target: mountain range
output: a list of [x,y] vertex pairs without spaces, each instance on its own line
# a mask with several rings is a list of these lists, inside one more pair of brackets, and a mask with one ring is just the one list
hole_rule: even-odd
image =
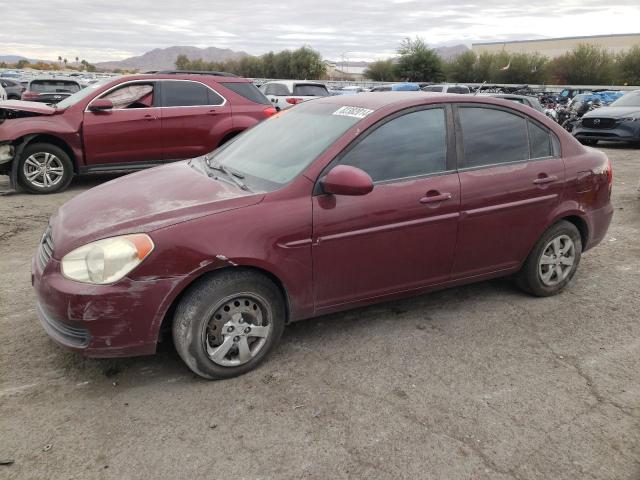
[[162,49],[158,48],[139,56],[132,57],[119,61],[99,62],[94,65],[101,70],[111,70],[120,69],[145,71],[175,69],[175,61],[179,55],[185,55],[191,60],[201,59],[208,62],[219,62],[232,59],[240,59],[249,55],[245,52],[240,51],[238,52],[228,49],[222,49],[214,47],[202,48],[191,46],[175,46]]

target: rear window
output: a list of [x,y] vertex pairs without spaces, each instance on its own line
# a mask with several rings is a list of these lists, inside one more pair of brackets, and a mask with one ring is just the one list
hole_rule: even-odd
[[329,96],[329,92],[324,85],[308,84],[296,84],[293,89],[293,95],[308,96],[318,96],[320,97]]
[[43,93],[75,93],[81,90],[80,86],[75,82],[60,80],[35,80],[30,83],[29,89],[34,92]]
[[247,99],[252,102],[265,105],[270,105],[270,102],[264,95],[257,87],[251,83],[246,82],[221,82],[221,85],[239,95]]

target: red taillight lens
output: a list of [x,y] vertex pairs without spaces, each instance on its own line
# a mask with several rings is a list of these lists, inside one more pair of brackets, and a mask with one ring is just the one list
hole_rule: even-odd
[[290,104],[295,105],[304,101],[302,98],[298,98],[293,97],[289,98],[286,98],[286,102]]
[[277,112],[276,108],[272,107],[268,107],[263,110],[265,117],[270,117],[276,114]]
[[24,91],[22,94],[21,99],[24,100],[31,100],[38,97],[38,93],[29,91]]
[[607,159],[607,178],[609,187],[611,188],[613,179],[613,175],[612,164],[611,160],[608,158]]

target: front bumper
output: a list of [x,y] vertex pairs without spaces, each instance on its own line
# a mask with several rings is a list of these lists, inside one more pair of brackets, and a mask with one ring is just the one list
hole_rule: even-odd
[[55,342],[69,349],[90,357],[115,357],[153,354],[156,349],[160,325],[169,306],[175,286],[182,278],[169,278],[137,281],[126,278],[112,285],[91,285],[72,281],[62,277],[59,260],[52,258],[43,266],[39,250],[32,259],[32,282],[37,298],[37,311],[43,328]]
[[572,134],[578,139],[611,141],[628,142],[635,142],[640,141],[640,122],[638,121],[628,122],[617,122],[614,128],[588,128],[579,124],[573,129]]

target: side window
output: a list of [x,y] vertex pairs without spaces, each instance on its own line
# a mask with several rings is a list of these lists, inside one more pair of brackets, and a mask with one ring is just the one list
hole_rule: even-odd
[[162,107],[168,107],[191,106],[201,106],[210,104],[209,95],[210,89],[201,83],[189,81],[173,81],[169,80],[162,83]]
[[390,180],[435,173],[446,170],[446,125],[444,108],[433,108],[406,114],[389,121],[376,129],[359,143],[341,159],[341,164],[357,167],[367,172],[374,182]]
[[537,158],[541,158],[553,156],[552,151],[551,136],[549,132],[533,122],[529,121],[528,123],[529,133],[529,140],[531,152],[530,158],[534,159]]
[[466,167],[473,167],[525,160],[529,158],[529,151],[527,121],[520,116],[496,109],[477,107],[460,107],[458,111],[461,124]]
[[153,84],[145,83],[137,83],[133,84],[127,84],[121,87],[115,89],[104,95],[102,98],[111,100],[115,109],[149,108],[153,106],[154,94],[154,88]]
[[273,84],[268,84],[261,88],[261,89],[265,95],[273,95]]

